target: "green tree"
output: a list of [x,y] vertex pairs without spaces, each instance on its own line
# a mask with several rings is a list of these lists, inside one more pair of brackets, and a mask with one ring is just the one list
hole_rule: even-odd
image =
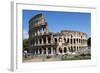
[[24,39],[23,42],[23,49],[30,47],[29,46],[29,39]]

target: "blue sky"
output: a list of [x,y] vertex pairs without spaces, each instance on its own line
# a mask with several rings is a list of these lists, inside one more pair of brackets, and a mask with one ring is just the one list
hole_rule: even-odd
[[30,19],[31,18],[35,15],[41,13],[43,13],[45,18],[48,23],[48,27],[50,32],[60,32],[62,30],[72,30],[84,32],[89,36],[87,37],[91,36],[91,14],[90,13],[86,13],[72,12],[63,12],[49,11],[43,11],[29,10],[23,10],[23,28],[24,38],[28,38],[28,32],[29,30],[28,26],[29,28],[29,23],[28,23]]

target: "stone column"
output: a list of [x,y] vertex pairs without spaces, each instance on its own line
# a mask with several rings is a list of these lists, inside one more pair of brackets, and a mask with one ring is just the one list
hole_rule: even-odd
[[44,53],[44,51],[42,47],[42,56]]
[[41,28],[42,32],[42,36],[44,33],[44,28]]
[[76,51],[77,53],[77,46],[75,46]]
[[38,56],[40,54],[39,47],[38,49]]
[[74,46],[74,38],[72,38],[72,46]]
[[46,33],[46,28],[44,28],[44,32]]
[[78,49],[77,47],[77,52],[79,52],[79,47],[77,45]]
[[40,44],[39,39],[37,39],[38,43],[39,46]]
[[39,30],[38,28],[37,33],[39,36]]
[[55,50],[56,49],[52,48],[53,50],[53,54],[55,54]]
[[36,54],[36,50],[34,48],[34,56]]
[[34,32],[35,37],[36,36],[36,32]]
[[51,46],[51,55],[55,54],[53,52],[53,48]]
[[36,37],[38,34],[38,30],[36,30]]
[[49,43],[53,43],[53,35],[51,35],[51,42]]
[[57,47],[56,49],[56,53],[59,54],[59,48]]
[[43,38],[41,38],[41,43],[43,46]]
[[70,37],[69,39],[69,46],[70,44]]
[[48,48],[46,48],[46,55],[48,55]]
[[46,44],[48,44],[48,37],[46,37]]

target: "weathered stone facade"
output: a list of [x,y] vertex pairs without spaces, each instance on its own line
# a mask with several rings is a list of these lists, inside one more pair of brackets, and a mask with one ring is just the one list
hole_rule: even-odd
[[48,24],[45,19],[43,15],[44,14],[39,14],[37,15],[36,15],[30,19],[29,24],[29,34],[30,48],[33,55],[53,55],[68,54],[75,54],[84,53],[84,51],[87,47],[87,35],[85,33],[77,31],[63,30],[61,32],[57,33],[49,32],[48,28]]

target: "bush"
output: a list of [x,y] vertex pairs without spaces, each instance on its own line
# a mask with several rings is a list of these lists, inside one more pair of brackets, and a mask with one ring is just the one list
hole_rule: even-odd
[[87,54],[85,55],[87,56],[91,56],[91,54],[89,53]]
[[81,56],[86,56],[84,53],[82,54],[79,55]]

